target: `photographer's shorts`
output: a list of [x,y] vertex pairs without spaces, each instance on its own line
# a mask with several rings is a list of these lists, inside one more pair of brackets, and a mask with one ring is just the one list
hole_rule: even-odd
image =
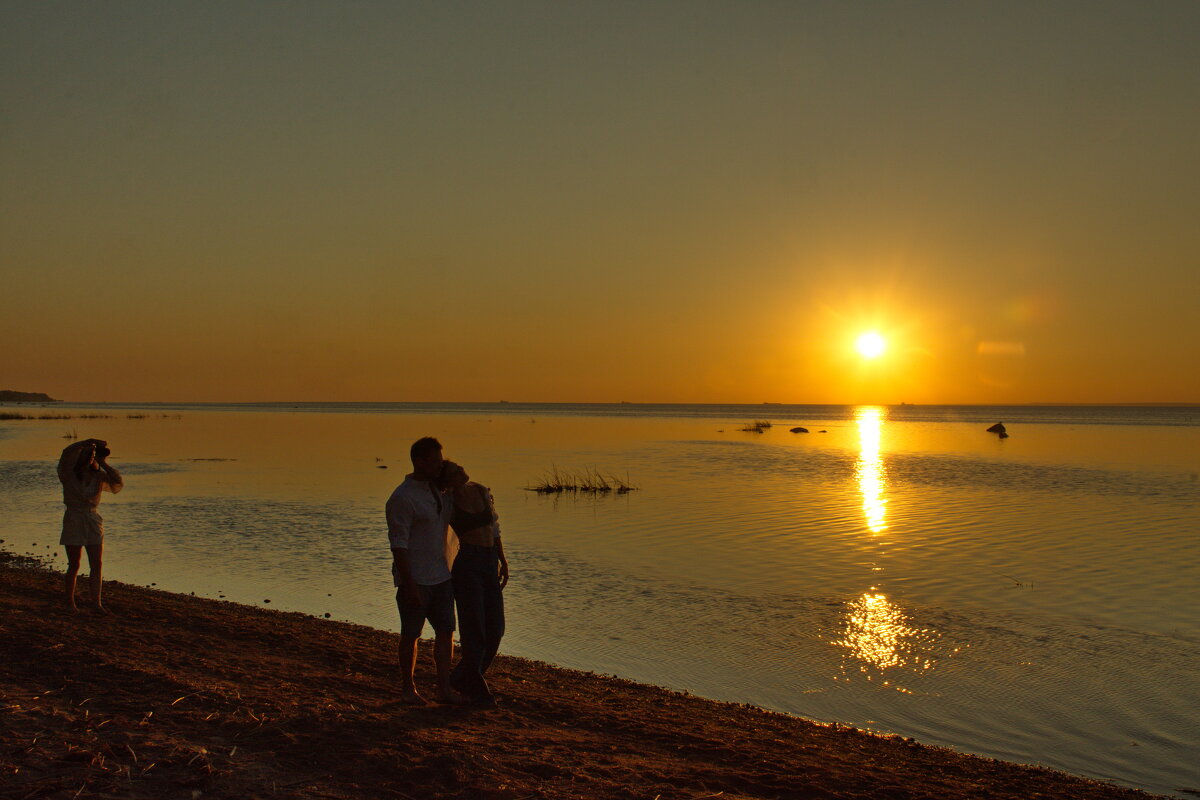
[[60,545],[71,546],[93,546],[102,544],[104,535],[103,521],[100,515],[94,510],[73,509],[69,508],[64,512],[62,534],[60,538]]

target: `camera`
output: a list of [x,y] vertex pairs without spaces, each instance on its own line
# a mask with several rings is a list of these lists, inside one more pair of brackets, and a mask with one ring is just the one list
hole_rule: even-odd
[[111,454],[111,450],[104,444],[98,444],[95,448],[95,457],[98,459],[103,459]]

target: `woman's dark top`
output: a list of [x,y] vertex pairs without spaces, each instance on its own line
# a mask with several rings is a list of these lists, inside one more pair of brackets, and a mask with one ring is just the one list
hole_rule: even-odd
[[478,528],[491,525],[493,521],[493,513],[489,506],[478,512],[469,512],[455,507],[450,518],[450,525],[456,534],[462,534]]

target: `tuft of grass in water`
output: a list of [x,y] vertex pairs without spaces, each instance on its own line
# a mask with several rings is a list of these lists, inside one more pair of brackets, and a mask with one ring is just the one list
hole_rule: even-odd
[[[115,415],[110,414],[94,413],[77,414],[57,413],[27,414],[18,412],[0,412],[0,421],[9,420],[37,420],[41,421],[52,420],[63,420],[82,419],[87,420],[114,419]],[[128,419],[148,419],[150,415],[144,414],[129,414]],[[170,418],[181,418],[181,415],[175,415]],[[164,419],[170,415],[163,414]]]
[[565,471],[554,467],[538,480],[524,489],[542,494],[576,493],[595,494],[623,494],[636,490],[628,481],[592,468],[581,471]]
[[773,425],[770,421],[762,420],[757,420],[747,424],[738,430],[746,432],[762,433],[767,429],[773,427]]
[[114,415],[102,414],[85,414],[77,415],[58,413],[48,413],[37,415],[26,414],[14,412],[5,412],[0,414],[0,420],[59,420],[82,419],[111,419]]
[[73,419],[72,415],[66,414],[45,414],[37,415],[25,414],[17,412],[5,412],[0,414],[0,420],[60,420]]

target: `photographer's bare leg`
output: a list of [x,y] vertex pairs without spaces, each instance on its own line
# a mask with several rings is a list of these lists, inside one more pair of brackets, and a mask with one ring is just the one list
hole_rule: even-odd
[[67,571],[65,575],[65,608],[73,614],[77,611],[75,596],[77,577],[79,571],[82,551],[82,546],[76,545],[65,545],[68,564]]
[[102,568],[103,542],[95,545],[85,545],[88,557],[90,575],[89,575],[91,602],[95,610],[106,614],[108,610],[103,607],[101,596],[102,592]]

